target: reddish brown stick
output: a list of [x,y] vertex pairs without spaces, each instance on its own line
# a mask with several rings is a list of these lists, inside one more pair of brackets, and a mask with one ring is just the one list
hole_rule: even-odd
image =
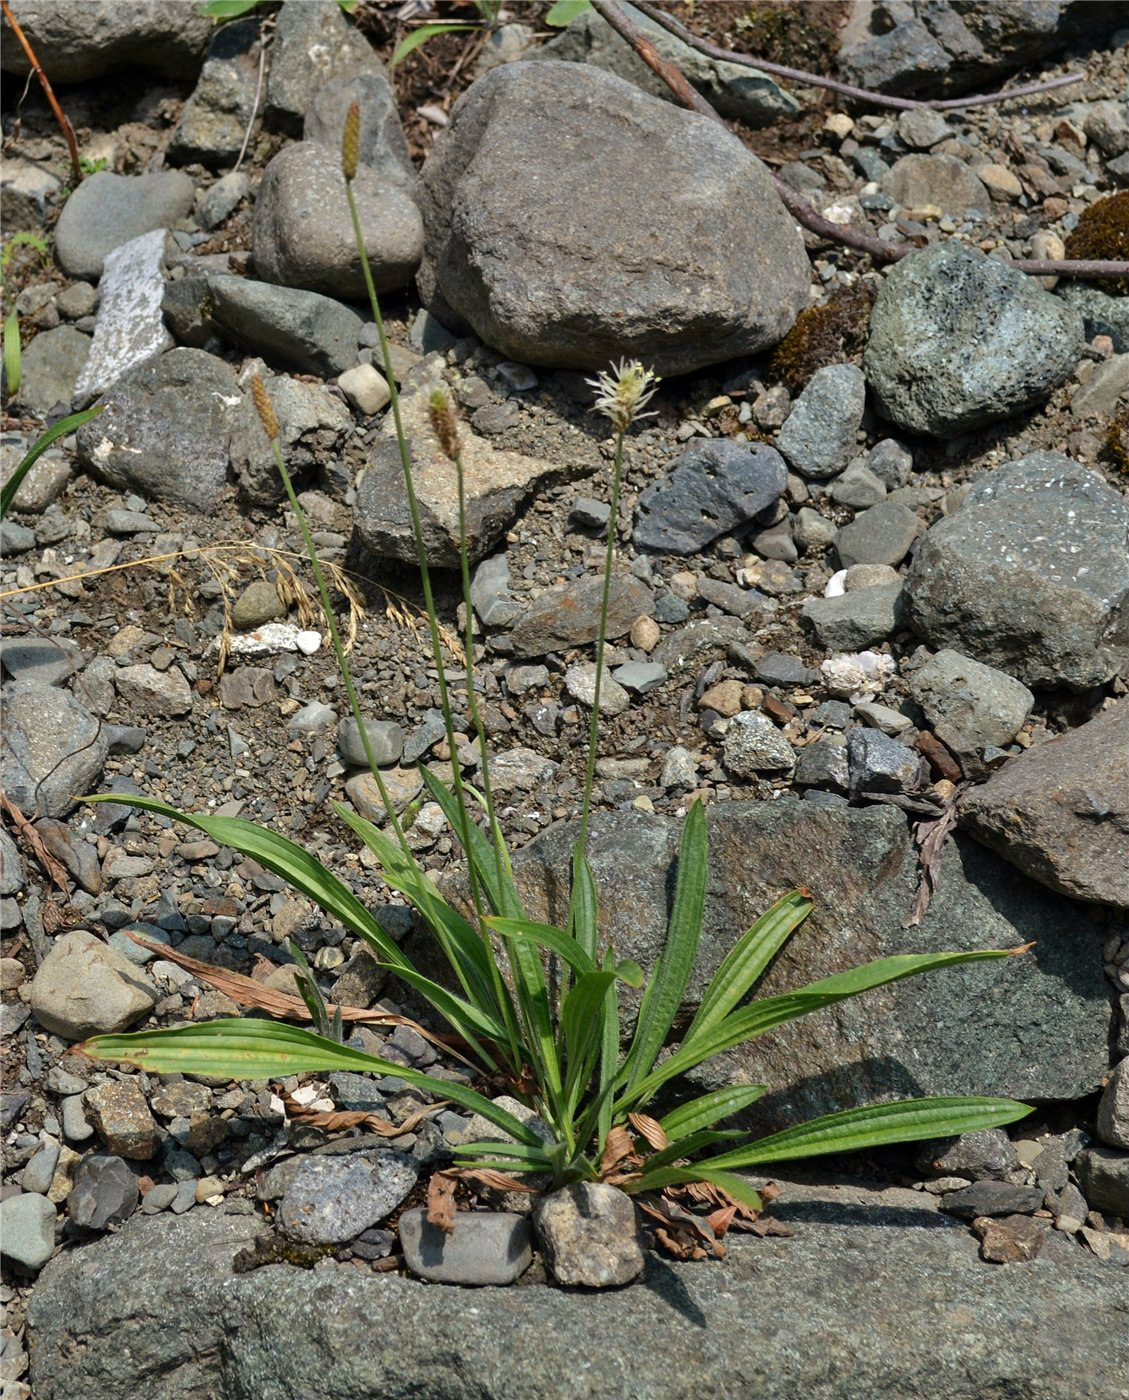
[[68,147],[75,184],[81,183],[83,175],[73,128],[58,102],[48,79],[32,46],[13,15],[8,0],[0,0],[0,9],[21,46],[42,88],[62,131]]
[[[652,42],[643,35],[613,0],[591,0],[592,6],[616,32],[628,42],[639,56],[667,85],[682,104],[728,130],[722,118],[708,101],[692,87],[676,65],[662,58]],[[769,171],[780,199],[801,225],[825,239],[863,251],[882,261],[897,261],[918,250],[917,245],[887,242],[851,226],[833,223],[813,208],[790,186]],[[1007,265],[1031,275],[1088,278],[1129,275],[1129,262],[1086,260],[1014,260]]]

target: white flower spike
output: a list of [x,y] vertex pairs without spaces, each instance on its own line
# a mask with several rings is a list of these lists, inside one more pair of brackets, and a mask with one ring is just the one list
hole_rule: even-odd
[[619,432],[625,433],[637,419],[654,416],[654,411],[643,411],[655,393],[660,380],[651,370],[645,369],[639,361],[628,361],[624,359],[607,371],[585,382],[597,392],[593,410],[608,417]]

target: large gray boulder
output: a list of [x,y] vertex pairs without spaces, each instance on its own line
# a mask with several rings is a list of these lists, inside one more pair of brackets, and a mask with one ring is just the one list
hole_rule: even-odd
[[799,231],[777,197],[766,169],[739,141],[702,116],[676,109],[597,69],[549,61],[504,65],[479,78],[457,103],[421,174],[421,197],[427,243],[418,283],[424,303],[454,331],[472,331],[495,348],[522,362],[599,370],[621,356],[638,358],[662,374],[676,374],[768,348],[784,335],[807,300],[810,272]]
[[958,805],[961,824],[975,836],[1045,886],[1078,899],[1129,909],[1129,704],[1122,702],[1074,731],[1016,757],[982,785],[969,789]]
[[97,784],[108,754],[108,738],[99,719],[69,691],[31,679],[4,688],[3,697],[4,726],[0,736],[0,787],[27,817],[61,817],[71,810],[77,796],[91,791]]
[[[779,87],[769,75],[754,68],[701,54],[631,5],[620,6],[663,58],[675,64],[689,81],[722,114],[752,126],[762,126],[797,115],[800,109],[794,97]],[[546,59],[589,64],[618,76],[650,95],[671,103],[677,101],[670,89],[602,17],[589,8],[575,18],[565,30],[528,56],[532,59]]]
[[[199,71],[214,25],[201,6],[157,0],[86,0],[81,4],[47,0],[22,0],[12,7],[18,23],[32,45],[41,64],[53,83],[81,82],[123,68],[148,70],[173,79],[193,78]],[[27,74],[30,64],[5,22],[0,67],[5,73]]]
[[330,1395],[356,1400],[580,1400],[720,1400],[737,1395],[786,1400],[802,1395],[828,1400],[943,1395],[949,1400],[990,1400],[1013,1394],[1028,1400],[1077,1400],[1078,1358],[1084,1356],[1087,1393],[1119,1397],[1129,1363],[1122,1273],[1055,1237],[1034,1262],[1010,1269],[983,1264],[968,1229],[936,1213],[926,1193],[838,1187],[818,1193],[787,1182],[771,1212],[795,1229],[793,1238],[733,1239],[722,1263],[675,1263],[651,1257],[640,1285],[601,1293],[528,1286],[477,1295],[325,1260],[313,1270],[276,1266],[235,1273],[231,1263],[264,1228],[255,1217],[196,1210],[182,1217],[133,1217],[121,1232],[88,1247],[66,1250],[46,1265],[28,1302],[31,1383],[38,1400],[114,1400],[137,1393],[151,1400],[208,1400],[214,1396],[290,1399]]
[[997,468],[977,482],[958,511],[934,524],[921,541],[907,576],[905,592],[911,624],[934,647],[948,647],[1008,673],[1031,688],[1065,686],[1082,689],[1108,681],[1129,661],[1129,506],[1099,476],[1060,454],[1040,452]]
[[1073,306],[1039,287],[1034,280],[967,245],[947,239],[901,260],[888,272],[873,309],[863,368],[880,413],[907,430],[942,437],[983,426],[1037,405],[1069,377],[1079,359],[1084,342],[1082,316]]
[[[1071,1099],[1094,1091],[1108,1071],[1109,1006],[1102,970],[1103,921],[1075,904],[1032,884],[1009,865],[961,834],[944,849],[937,891],[919,927],[904,929],[921,873],[905,815],[891,806],[824,808],[788,799],[773,803],[729,802],[709,810],[710,884],[698,962],[686,996],[688,1013],[741,932],[788,889],[807,884],[815,898],[815,910],[775,961],[758,994],[777,995],[878,957],[913,952],[1013,947],[1036,938],[1038,946],[1026,956],[922,974],[803,1018],[693,1070],[690,1079],[702,1091],[730,1083],[764,1082],[771,1090],[748,1115],[757,1128],[775,1128],[856,1104],[926,1094],[998,1094],[1026,1099]],[[604,927],[618,953],[652,969],[664,944],[681,822],[633,813],[594,815],[589,843]],[[566,919],[573,825],[561,823],[535,839],[515,857],[515,871],[532,918]]]
[[194,182],[182,171],[166,171],[129,177],[101,171],[85,179],[65,203],[56,228],[56,254],[60,267],[72,277],[95,280],[101,276],[106,255],[119,246],[153,230],[169,228],[191,211],[194,195]]

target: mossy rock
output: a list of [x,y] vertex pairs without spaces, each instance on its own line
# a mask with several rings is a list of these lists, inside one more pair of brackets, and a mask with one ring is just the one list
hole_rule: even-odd
[[825,303],[801,310],[792,328],[773,352],[768,368],[769,379],[785,385],[793,396],[799,393],[819,369],[857,357],[865,347],[876,290],[872,283],[860,281],[851,286],[836,290]]

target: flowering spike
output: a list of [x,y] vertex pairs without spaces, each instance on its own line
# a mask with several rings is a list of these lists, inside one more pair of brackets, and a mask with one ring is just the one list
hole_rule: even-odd
[[644,368],[640,362],[623,359],[609,370],[586,381],[596,392],[594,410],[608,417],[619,432],[626,433],[634,421],[644,417],[654,416],[653,412],[643,412],[653,396],[660,381],[653,371]]
[[453,461],[459,456],[460,448],[457,419],[453,406],[442,388],[435,388],[431,394],[429,400],[429,416],[433,430],[446,456]]
[[345,119],[342,144],[342,166],[345,179],[350,182],[355,178],[359,160],[360,132],[360,102],[355,100],[350,104]]
[[260,376],[256,374],[251,379],[252,394],[256,409],[268,438],[273,441],[280,437],[280,431],[278,421],[264,384]]

